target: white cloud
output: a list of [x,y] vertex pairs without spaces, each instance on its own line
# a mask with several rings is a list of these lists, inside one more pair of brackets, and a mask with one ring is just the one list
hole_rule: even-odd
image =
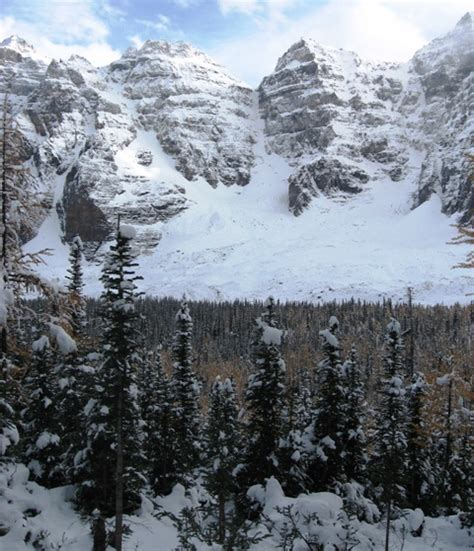
[[106,1],[104,1],[100,6],[102,12],[108,16],[113,19],[124,20],[127,15],[126,11],[113,5]]
[[[47,57],[66,59],[74,54],[81,55],[97,66],[105,65],[120,57],[120,53],[108,44],[109,29],[104,19],[97,12],[107,12],[111,15],[111,6],[106,2],[84,0],[80,2],[49,2],[46,10],[43,3],[27,1],[23,5],[25,17],[19,18],[8,16],[0,19],[0,36],[5,37],[15,34],[20,36],[32,44],[40,55]],[[119,16],[118,11],[112,7],[113,16]]]
[[[257,85],[263,77],[273,70],[278,59],[286,49],[302,37],[312,38],[324,45],[356,51],[362,58],[402,61],[408,60],[417,50],[431,39],[448,32],[471,6],[472,0],[344,0],[329,0],[324,4],[314,7],[310,4],[304,15],[295,11],[296,15],[291,12],[296,3],[291,0],[276,0],[257,4],[266,8],[264,12],[258,9],[247,13],[253,30],[244,36],[229,39],[212,49],[211,55],[236,75],[252,85]],[[239,0],[219,0],[231,4]]]
[[103,20],[97,13],[101,5],[91,0],[83,0],[80,2],[49,2],[46,10],[44,3],[31,2],[27,2],[29,9],[30,16],[29,20],[36,28],[41,29],[50,40],[63,43],[69,43],[84,40],[85,36],[89,42],[100,42],[106,39],[109,33],[109,29]]
[[249,15],[267,12],[274,17],[278,17],[282,11],[303,0],[217,0],[219,8],[222,14],[226,15],[232,12],[238,12]]
[[254,13],[262,8],[261,3],[257,0],[218,0],[218,4],[219,8],[224,15],[226,15],[232,12],[240,12],[246,14],[250,14]]
[[170,18],[160,13],[155,20],[136,19],[136,22],[144,26],[155,30],[162,31],[167,30],[170,26],[171,22]]
[[193,5],[199,1],[200,0],[173,0],[175,4],[179,7],[183,8],[187,8]]

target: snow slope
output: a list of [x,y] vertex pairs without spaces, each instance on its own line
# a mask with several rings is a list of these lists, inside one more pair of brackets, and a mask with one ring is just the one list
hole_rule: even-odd
[[277,62],[276,70],[253,92],[202,53],[187,44],[148,40],[140,50],[131,49],[108,67],[97,69],[76,55],[66,61],[36,62],[33,48],[16,37],[0,43],[0,88],[14,75],[15,112],[21,137],[20,158],[32,169],[36,236],[25,246],[29,252],[48,247],[55,250],[40,270],[46,277],[63,279],[67,266],[67,244],[77,233],[83,241],[88,259],[86,293],[98,295],[100,263],[114,233],[117,217],[136,228],[143,291],[156,295],[187,295],[194,299],[266,298],[270,293],[279,299],[308,300],[404,298],[407,286],[413,287],[415,300],[424,303],[467,301],[474,282],[466,270],[451,268],[466,257],[467,247],[447,244],[457,232],[452,226],[461,217],[466,223],[472,215],[473,194],[468,155],[474,131],[471,109],[474,82],[473,15],[467,13],[452,32],[421,49],[407,65],[363,62],[355,53],[323,47],[310,39],[296,42]]
[[[126,170],[127,159],[134,159],[136,150],[145,147],[153,153],[153,165],[142,169],[168,185],[184,188],[189,208],[165,223],[159,222],[147,228],[162,234],[156,249],[139,257],[143,291],[158,296],[180,296],[185,292],[189,298],[220,300],[246,297],[263,299],[270,294],[280,299],[313,301],[356,298],[376,300],[386,297],[402,300],[408,286],[413,287],[416,300],[422,303],[468,301],[466,294],[474,283],[468,271],[451,267],[463,259],[467,252],[467,246],[453,246],[446,244],[455,234],[454,219],[442,214],[440,202],[436,195],[416,209],[411,210],[411,197],[416,185],[414,181],[394,182],[389,178],[372,183],[349,202],[320,196],[298,217],[294,217],[287,209],[287,179],[292,169],[282,157],[265,151],[262,124],[255,105],[256,135],[260,137],[255,147],[256,160],[249,185],[243,187],[218,185],[213,189],[202,177],[190,183],[175,169],[173,159],[166,155],[150,133],[139,131],[135,140],[115,157],[120,170]],[[55,209],[51,212],[36,236],[26,247],[31,251],[47,246],[56,247],[55,253],[40,270],[46,275],[64,276],[67,266],[67,248],[58,242],[59,228]],[[90,263],[86,272],[86,291],[92,295],[100,294],[99,264]]]
[[[0,550],[5,551],[32,551],[36,549],[58,549],[70,551],[83,551],[92,547],[89,525],[74,511],[71,501],[73,488],[67,487],[48,490],[28,480],[28,470],[23,464],[0,472],[0,494],[6,498],[0,501]],[[183,508],[197,505],[200,491],[199,486],[186,493],[182,485],[176,485],[169,496],[156,498],[156,508],[149,499],[143,499],[141,510],[135,516],[125,516],[125,524],[130,526],[132,533],[124,542],[124,551],[171,551],[179,545],[176,529],[168,518],[159,519],[155,516],[158,510],[178,515]],[[406,518],[394,521],[391,533],[392,549],[399,549],[403,546],[404,551],[467,551],[472,548],[473,539],[467,530],[460,529],[458,516],[435,518],[423,517],[421,510],[407,512]],[[338,496],[328,493],[317,493],[291,498],[285,497],[278,482],[271,478],[265,488],[258,486],[252,487],[253,493],[258,495],[265,513],[275,524],[275,528],[282,528],[284,519],[274,508],[291,506],[302,515],[317,514],[321,524],[313,525],[312,535],[318,534],[321,541],[328,545],[332,542],[339,543],[345,532],[339,520],[342,502]],[[353,521],[354,534],[358,544],[350,548],[356,551],[377,551],[384,548],[385,522],[370,524],[363,522]],[[272,530],[268,537],[258,544],[252,546],[251,551],[265,551],[277,548],[278,535]],[[425,520],[421,537],[414,537],[409,531],[416,528]],[[202,544],[197,546],[199,551],[219,550],[218,546],[211,547]],[[268,534],[267,526],[261,525],[254,529],[262,534]]]

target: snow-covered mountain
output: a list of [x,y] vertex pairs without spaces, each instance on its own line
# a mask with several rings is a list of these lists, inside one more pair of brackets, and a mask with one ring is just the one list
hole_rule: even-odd
[[186,44],[148,41],[139,49],[128,49],[121,59],[99,70],[77,55],[66,61],[42,59],[26,41],[14,36],[0,43],[0,91],[9,91],[19,132],[18,147],[25,165],[30,168],[36,236],[26,235],[28,250],[46,246],[56,249],[43,271],[61,277],[66,268],[67,242],[78,233],[87,246],[89,292],[97,292],[98,262],[112,237],[117,215],[137,229],[145,291],[156,294],[188,294],[192,297],[229,298],[240,296],[259,297],[272,293],[278,297],[308,300],[356,297],[401,296],[410,284],[420,301],[462,300],[470,282],[466,271],[450,269],[467,250],[445,244],[455,233],[451,225],[458,220],[470,222],[474,201],[468,158],[473,139],[474,53],[473,14],[466,14],[452,32],[419,50],[408,64],[363,62],[355,53],[323,47],[310,39],[297,42],[279,59],[275,69],[255,91],[234,78],[203,53]]

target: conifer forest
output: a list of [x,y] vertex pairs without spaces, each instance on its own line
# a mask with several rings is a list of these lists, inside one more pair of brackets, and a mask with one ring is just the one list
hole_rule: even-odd
[[[455,515],[466,532],[472,530],[474,519],[472,392],[472,346],[474,309],[458,305],[430,307],[415,305],[409,288],[406,303],[365,303],[354,301],[316,305],[275,301],[218,303],[142,297],[135,286],[139,276],[133,247],[134,229],[121,224],[102,268],[103,293],[99,300],[86,299],[83,293],[82,244],[78,237],[72,242],[66,290],[43,288],[41,297],[29,300],[21,289],[37,283],[11,247],[5,250],[3,274],[1,394],[1,465],[7,481],[20,463],[29,470],[30,480],[47,489],[69,487],[72,506],[89,523],[93,550],[121,549],[134,528],[126,519],[147,502],[157,516],[176,526],[180,549],[198,549],[199,543],[224,549],[250,549],[277,535],[276,548],[324,550],[327,527],[315,510],[306,511],[295,504],[278,506],[279,523],[266,512],[261,492],[273,485],[289,498],[326,492],[340,500],[341,510],[332,527],[339,541],[332,548],[344,551],[357,543],[357,523],[384,523],[388,542],[391,524],[412,513],[412,533],[422,535],[424,515],[431,517]],[[179,487],[194,492],[194,499],[177,514],[158,506],[156,497],[172,495]],[[35,534],[36,549],[49,549],[45,533]]]

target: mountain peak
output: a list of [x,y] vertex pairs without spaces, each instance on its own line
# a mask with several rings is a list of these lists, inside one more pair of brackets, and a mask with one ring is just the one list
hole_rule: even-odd
[[474,12],[466,12],[466,14],[460,19],[456,25],[455,29],[463,29],[465,28],[472,29],[473,26]]
[[34,47],[22,38],[16,35],[12,35],[5,39],[0,43],[0,47],[8,48],[16,51],[21,54],[31,54],[35,52]]
[[180,41],[176,42],[172,42],[164,40],[152,40],[150,39],[145,41],[143,45],[138,50],[138,52],[148,54],[166,55],[172,57],[177,57],[186,56],[192,54],[206,55],[202,52],[201,52],[188,43]]

